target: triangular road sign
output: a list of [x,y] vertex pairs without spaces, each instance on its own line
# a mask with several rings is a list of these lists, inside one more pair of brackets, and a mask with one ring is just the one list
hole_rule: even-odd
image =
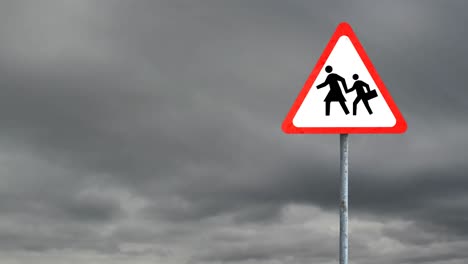
[[358,39],[348,23],[342,22],[338,26],[315,66],[282,124],[282,130],[289,134],[338,134],[401,133],[405,132],[407,127],[406,122],[371,62]]

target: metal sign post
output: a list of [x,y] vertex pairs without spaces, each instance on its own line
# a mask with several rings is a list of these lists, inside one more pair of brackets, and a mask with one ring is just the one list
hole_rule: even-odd
[[340,134],[340,207],[340,238],[339,261],[340,264],[348,264],[348,165],[349,145],[348,134]]

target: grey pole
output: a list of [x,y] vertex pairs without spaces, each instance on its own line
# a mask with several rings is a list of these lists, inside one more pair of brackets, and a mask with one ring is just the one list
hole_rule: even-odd
[[349,147],[348,134],[340,134],[340,198],[340,239],[339,262],[341,264],[348,264],[348,163]]

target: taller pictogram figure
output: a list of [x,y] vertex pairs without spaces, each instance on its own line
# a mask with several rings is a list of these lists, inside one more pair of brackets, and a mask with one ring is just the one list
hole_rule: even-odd
[[343,86],[345,91],[347,91],[346,83],[344,78],[339,75],[332,72],[333,68],[329,65],[325,67],[325,71],[329,74],[326,79],[323,83],[317,86],[318,90],[328,85],[330,86],[330,90],[328,94],[324,100],[326,104],[326,115],[329,116],[330,114],[330,106],[331,102],[339,102],[342,108],[346,115],[348,115],[349,111],[345,103],[346,101],[345,97],[344,97],[340,87],[339,82],[341,82]]

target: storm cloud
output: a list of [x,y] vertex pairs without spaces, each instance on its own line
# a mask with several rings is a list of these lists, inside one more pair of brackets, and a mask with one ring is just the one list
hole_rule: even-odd
[[328,1],[321,3],[300,0],[286,1],[216,1],[212,0],[132,1],[19,0],[0,3],[0,263],[336,263],[338,255],[338,135],[284,135],[281,130],[281,123],[338,23],[345,20],[350,23],[408,123],[408,132],[401,135],[350,135],[350,260],[358,263],[424,263],[459,264],[468,260],[467,158],[468,105],[464,79],[468,59],[466,29],[468,4],[464,1],[391,1]]

